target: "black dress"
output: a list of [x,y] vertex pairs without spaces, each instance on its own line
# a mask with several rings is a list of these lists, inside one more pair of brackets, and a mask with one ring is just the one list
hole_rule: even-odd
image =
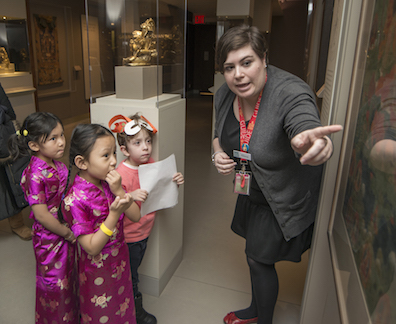
[[[269,205],[261,191],[253,175],[252,177],[250,195],[239,195],[237,201],[234,216],[231,227],[234,232],[246,239],[246,247],[245,251],[248,257],[256,261],[267,264],[272,264],[278,261],[285,260],[296,262],[301,261],[301,255],[310,247],[313,231],[313,224],[300,234],[287,242],[284,238],[277,221]],[[240,150],[240,130],[239,121],[237,120],[231,107],[225,121],[223,130],[221,147],[226,153],[238,163],[236,168],[240,170],[239,159],[233,157],[233,150]],[[248,164],[247,170],[250,169]]]

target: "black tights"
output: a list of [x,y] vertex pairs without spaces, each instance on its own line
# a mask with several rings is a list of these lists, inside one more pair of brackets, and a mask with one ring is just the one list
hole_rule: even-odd
[[274,264],[270,264],[270,265],[257,262],[248,257],[247,260],[250,270],[252,289],[252,301],[250,306],[246,309],[235,312],[237,317],[241,319],[246,319],[258,317],[258,324],[271,324],[274,310],[278,294],[278,276]]

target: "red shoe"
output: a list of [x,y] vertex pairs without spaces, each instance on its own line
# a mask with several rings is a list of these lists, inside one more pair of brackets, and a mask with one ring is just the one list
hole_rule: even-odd
[[235,314],[235,312],[231,312],[226,315],[223,320],[225,324],[246,324],[257,323],[258,317],[253,318],[249,319],[242,319],[238,318]]

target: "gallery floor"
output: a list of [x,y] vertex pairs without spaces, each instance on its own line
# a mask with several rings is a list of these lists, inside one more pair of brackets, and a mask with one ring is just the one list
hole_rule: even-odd
[[[249,306],[250,301],[250,287],[249,274],[244,251],[244,240],[233,233],[230,228],[236,196],[232,192],[232,178],[219,175],[211,163],[210,157],[211,153],[212,97],[195,95],[187,98],[185,183],[183,260],[159,298],[144,294],[144,308],[156,316],[159,324],[221,324],[223,318],[228,312]],[[12,233],[7,220],[2,220],[0,226],[0,324],[34,324],[35,284],[35,262],[31,241],[25,242]],[[274,324],[299,324],[299,314],[309,253],[305,253],[301,263],[281,262],[277,265],[280,284],[278,300],[275,311]],[[76,123],[64,125],[67,137]],[[28,208],[24,212],[26,221],[29,225]]]

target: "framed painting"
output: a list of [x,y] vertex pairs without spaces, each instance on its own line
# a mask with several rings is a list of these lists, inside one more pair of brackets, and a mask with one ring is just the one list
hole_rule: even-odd
[[338,195],[335,202],[329,232],[329,237],[337,292],[342,323],[366,323],[381,324],[396,323],[396,137],[396,0],[364,0],[363,4],[348,109],[341,160],[338,176]]
[[38,73],[38,85],[46,85],[63,82],[61,75],[59,56],[58,34],[57,27],[57,17],[53,16],[49,16],[34,14],[34,23],[36,39],[36,53]]

